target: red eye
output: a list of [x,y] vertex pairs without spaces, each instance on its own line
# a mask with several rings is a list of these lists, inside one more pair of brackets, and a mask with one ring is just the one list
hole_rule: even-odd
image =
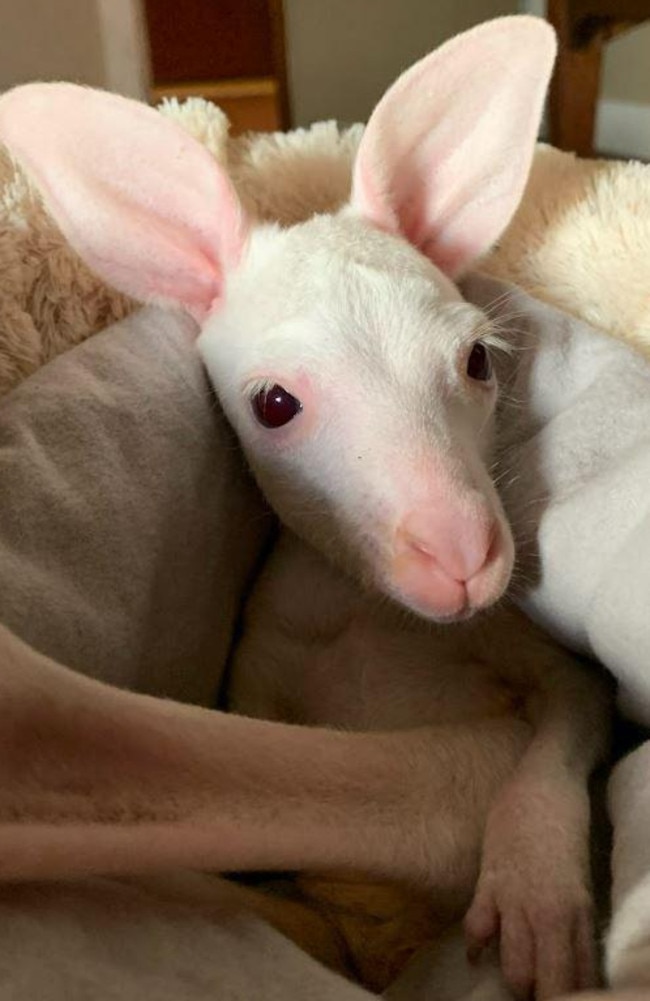
[[479,340],[473,346],[469,355],[467,366],[467,373],[470,378],[479,381],[489,381],[492,376],[492,365],[488,349],[483,342]]
[[256,418],[260,424],[267,428],[275,429],[283,426],[290,422],[302,409],[302,403],[280,385],[276,384],[258,391],[252,398],[252,407]]

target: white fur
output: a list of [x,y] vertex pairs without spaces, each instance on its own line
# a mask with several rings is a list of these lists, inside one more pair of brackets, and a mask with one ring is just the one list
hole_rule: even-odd
[[[400,596],[391,579],[392,541],[404,515],[428,498],[431,454],[447,465],[460,486],[486,495],[501,524],[506,546],[509,533],[485,466],[491,451],[495,386],[474,384],[465,374],[466,358],[476,338],[490,338],[485,316],[463,301],[454,285],[403,240],[369,229],[364,223],[345,214],[338,217],[323,216],[288,230],[264,228],[253,233],[243,263],[230,280],[226,302],[207,322],[198,344],[226,412],[235,427],[260,484],[285,524],[330,552],[335,559],[359,569],[384,591]],[[303,412],[295,427],[270,432],[257,426],[250,405],[250,386],[256,387],[261,376],[302,394],[300,380],[308,380]]]
[[[527,752],[497,795],[489,812],[479,887],[466,925],[469,938],[482,944],[506,927],[500,956],[506,980],[519,992],[535,985],[541,998],[593,983],[588,850],[589,810],[585,783],[594,762],[602,751],[607,727],[605,702],[599,684],[572,659],[544,639],[519,612],[504,609],[469,625],[443,629],[403,615],[399,610],[363,593],[318,554],[285,531],[256,585],[245,613],[243,637],[234,653],[228,706],[245,715],[309,725],[368,731],[397,730],[430,725],[470,725],[503,715],[515,718],[519,701],[538,731]],[[472,897],[476,876],[472,865],[460,865],[439,871],[430,887],[435,908],[428,931],[431,941],[439,928],[461,920]],[[475,975],[457,957],[448,987],[451,997],[475,990],[477,998],[508,996],[492,962]],[[459,838],[449,803],[440,798],[441,823],[429,833],[431,853],[440,860],[447,856],[449,839]],[[383,919],[397,924],[397,953],[415,937],[413,918],[402,893]],[[488,791],[492,764],[488,754],[475,757],[474,788]],[[373,966],[364,938],[347,943],[358,972]],[[474,792],[458,789],[465,802],[464,836],[470,834]],[[351,905],[345,883],[344,914],[364,915],[363,891]],[[334,923],[339,892],[335,886],[326,893],[327,912]],[[323,885],[314,893],[308,880],[302,891],[318,905]],[[365,931],[370,944],[379,931],[376,916]],[[390,941],[384,946],[383,961],[391,970]],[[368,987],[387,986],[370,979]]]
[[[0,100],[0,135],[40,185],[50,211],[84,260],[119,289],[146,301],[179,304],[206,323],[201,347],[226,410],[238,431],[262,486],[282,520],[307,539],[330,551],[334,541],[355,571],[418,612],[438,620],[464,617],[498,600],[507,585],[513,562],[512,536],[487,471],[495,382],[479,385],[466,372],[473,343],[490,332],[484,318],[447,301],[458,298],[449,281],[487,251],[511,219],[524,188],[555,49],[554,33],[537,18],[513,17],[486,23],[452,40],[405,72],[378,103],[356,152],[350,203],[339,215],[312,219],[286,232],[272,227],[256,231],[227,174],[175,124],[136,104],[66,85],[32,85],[12,91]],[[270,436],[251,426],[250,387],[278,383],[303,404],[294,426]],[[114,124],[110,136],[97,124],[101,119]]]
[[[531,747],[489,811],[481,877],[468,922],[469,935],[481,945],[504,927],[502,960],[508,980],[521,990],[536,981],[541,995],[588,980],[589,925],[586,863],[586,777],[602,746],[601,693],[576,675],[532,630],[505,632],[475,660],[461,631],[437,646],[422,624],[409,630],[373,613],[372,599],[356,594],[327,600],[331,558],[409,608],[433,619],[462,618],[497,601],[508,583],[513,559],[512,536],[489,474],[496,382],[472,377],[467,363],[475,343],[493,338],[487,318],[462,301],[450,281],[487,250],[509,222],[524,186],[555,47],[549,29],[534,19],[512,18],[475,29],[446,45],[403,75],[379,103],[357,151],[351,202],[340,214],[315,218],[288,230],[254,227],[225,173],[181,131],[145,108],[63,85],[20,89],[0,102],[0,130],[37,180],[56,221],[85,260],[121,290],[149,301],[177,303],[205,322],[200,346],[221,399],[261,484],[283,522],[322,552],[303,574],[304,542],[289,553],[289,572],[276,569],[275,586],[287,607],[272,606],[270,622],[260,613],[248,637],[257,653],[282,650],[287,693],[298,689],[305,655],[300,617],[302,593],[317,637],[310,657],[330,675],[343,668],[333,703],[308,689],[319,673],[309,674],[292,711],[302,722],[400,727],[444,721],[469,723],[505,713],[517,728],[515,708],[502,693],[504,681],[527,695],[527,715],[537,728]],[[303,404],[297,418],[281,429],[263,429],[255,422],[250,391],[278,382]],[[444,830],[430,853],[460,894],[472,888],[477,840],[467,852],[460,873],[442,865],[450,833]],[[496,773],[492,756],[476,754],[474,818],[488,810]],[[322,621],[322,602],[348,618],[338,653]],[[448,810],[456,818],[463,803],[462,790],[451,790]],[[108,144],[95,123],[104,114],[114,124]],[[567,966],[566,951],[577,926],[580,940]],[[556,850],[561,862],[548,874],[547,852]],[[404,699],[385,681],[396,670]],[[277,627],[288,633],[292,648],[282,647]],[[259,711],[270,712],[268,694],[262,692]],[[514,664],[508,659],[515,636],[519,645]],[[547,955],[544,969],[528,954]],[[549,838],[539,837],[554,812]],[[514,853],[518,872],[507,871]]]

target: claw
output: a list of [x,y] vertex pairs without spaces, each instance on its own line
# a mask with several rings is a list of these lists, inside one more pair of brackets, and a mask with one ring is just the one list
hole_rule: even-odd
[[483,950],[489,947],[499,935],[500,920],[499,911],[493,899],[482,893],[479,889],[465,918],[464,925],[464,931],[468,946],[468,960],[471,953],[475,958],[469,962],[476,962]]

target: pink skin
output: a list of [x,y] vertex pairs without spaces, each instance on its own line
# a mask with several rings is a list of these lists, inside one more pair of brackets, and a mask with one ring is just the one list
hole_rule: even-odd
[[[376,580],[381,589],[420,615],[437,621],[462,620],[500,599],[510,579],[514,556],[513,538],[497,500],[472,487],[464,487],[443,457],[436,457],[431,451],[427,458],[413,464],[407,455],[396,454],[386,465],[393,471],[390,493],[383,499],[384,515],[373,518],[382,556],[376,570]],[[332,410],[345,413],[352,427],[363,421],[363,412],[354,403],[359,390],[347,375],[317,379],[303,369],[292,372],[277,368],[253,374],[243,384],[241,394],[249,413],[246,437],[254,443],[254,449],[275,453],[277,462],[316,436]],[[301,410],[285,426],[269,429],[258,424],[249,405],[260,383],[277,384],[301,402]]]
[[[451,283],[489,249],[509,223],[524,190],[555,50],[554,34],[540,19],[522,17],[490,22],[456,38],[409,70],[386,94],[371,117],[358,150],[349,206],[320,229],[315,220],[300,254],[279,266],[284,232],[247,219],[230,179],[209,153],[180,128],[151,109],[115,96],[65,84],[22,86],[0,98],[0,136],[33,180],[55,222],[88,266],[111,285],[138,300],[183,308],[200,322],[228,308],[238,284],[250,283],[229,329],[203,330],[199,346],[224,408],[269,483],[262,483],[281,520],[304,511],[304,537],[329,557],[335,531],[357,558],[355,569],[423,615],[444,620],[466,616],[498,599],[506,586],[512,566],[512,540],[487,470],[489,403],[458,376],[467,345],[448,305],[461,299]],[[241,719],[219,719],[219,743],[208,733],[197,747],[197,722],[187,709],[142,703],[144,716],[135,713],[133,732],[144,736],[150,711],[169,738],[169,716],[181,726],[162,775],[172,783],[186,744],[189,761],[200,763],[197,799],[179,814],[193,823],[207,800],[217,820],[225,814],[211,783],[224,783],[232,791],[236,824],[230,831],[236,853],[246,837],[252,850],[247,862],[234,854],[230,864],[307,866],[318,838],[328,844],[345,826],[385,768],[374,747],[366,774],[361,771],[347,735],[298,733]],[[318,388],[296,386],[305,407],[294,426],[271,436],[252,429],[250,402],[241,391],[255,371],[268,378],[276,358],[265,359],[264,332],[292,319],[289,370],[299,369],[302,352],[315,359],[317,374],[346,341],[349,319],[373,311],[393,320],[388,340],[400,347],[405,315],[415,319],[405,353],[394,348],[384,388],[402,379],[404,409],[414,412],[389,442],[381,431],[381,399],[368,392],[360,426],[368,442],[380,445],[365,474],[351,475],[357,428],[330,420],[331,409],[319,420]],[[322,299],[323,277],[317,257],[328,231],[333,275],[339,274],[355,252],[360,269],[374,273],[362,304],[345,298],[326,304],[337,326],[320,343],[318,330],[307,323]],[[189,864],[187,833],[166,828],[169,850],[153,849],[145,831],[141,853],[153,862]],[[433,402],[421,385],[419,405],[409,392],[428,358],[417,350],[432,336],[440,351],[429,355],[440,392]],[[410,774],[391,776],[370,797],[370,817],[360,817],[359,829],[369,829],[379,794],[420,792]],[[428,796],[433,778],[446,779],[445,761],[458,761],[458,748],[439,761],[427,745],[421,790]],[[269,842],[267,820],[286,823],[297,806],[292,857],[280,855],[288,834]],[[324,862],[362,864],[352,847],[366,845],[355,830]],[[102,783],[82,770],[93,759],[81,749],[69,767],[84,778],[94,800],[103,803]],[[491,881],[484,883],[487,911],[475,912],[477,939],[493,932]],[[267,751],[286,732],[287,760],[296,771],[288,782]],[[398,799],[389,865],[402,857],[405,805]],[[157,804],[162,794],[134,764],[133,751],[118,784],[122,791],[138,773]],[[2,855],[10,861],[5,875],[19,874],[21,834]],[[61,706],[62,719],[79,739],[79,717],[73,700]],[[507,809],[498,840],[521,847]],[[450,796],[463,799],[476,774],[471,766],[463,782],[450,782]],[[219,845],[218,829],[211,825],[198,831],[206,852]],[[321,750],[345,735],[342,758],[323,759]],[[132,850],[132,834],[110,822],[105,829]],[[342,779],[341,812],[332,814],[331,785]],[[92,691],[87,701],[112,708],[114,693]],[[406,459],[400,451],[429,416],[428,425]],[[415,315],[426,282],[440,293]],[[325,811],[305,822],[320,789]],[[246,782],[246,768],[261,765],[260,783]],[[123,735],[122,703],[109,715]],[[484,864],[503,872],[498,848]],[[368,839],[375,848],[386,840],[384,820],[377,835]],[[444,872],[452,870],[436,846],[432,852]],[[222,865],[225,859],[198,854],[203,864]],[[390,746],[385,761],[409,761]],[[49,682],[49,667],[44,688],[60,692],[61,678]],[[77,864],[66,841],[63,867]],[[469,764],[486,761],[484,741]],[[335,423],[333,441],[318,432]],[[490,782],[495,778],[494,755],[488,755]],[[103,868],[107,852],[86,867]],[[547,743],[557,747],[557,721]],[[47,759],[57,764],[61,755],[55,746]],[[335,512],[323,528],[322,508]],[[311,773],[304,743],[314,752]],[[174,785],[170,801],[184,803]]]
[[[221,311],[233,275],[247,271],[255,226],[246,215],[228,176],[207,152],[180,128],[144,106],[110,95],[64,84],[29,85],[8,93],[0,103],[0,135],[39,187],[51,215],[87,264],[115,287],[138,299],[180,305],[201,322]],[[362,224],[355,238],[371,240],[370,231],[385,233],[385,259],[400,257],[394,240],[404,242],[434,265],[442,285],[448,285],[497,239],[515,211],[525,184],[555,48],[552,31],[538,19],[522,17],[490,22],[452,40],[408,70],[382,98],[370,119],[355,161],[348,216]],[[371,484],[359,484],[350,502],[336,499],[349,548],[354,549],[348,526],[368,528],[378,510],[389,508],[391,536],[374,538],[374,550],[391,554],[380,568],[366,554],[356,570],[372,575],[386,591],[431,618],[463,617],[497,600],[506,586],[512,562],[511,542],[485,469],[480,484],[471,475],[448,476],[443,467],[441,483],[432,480],[422,499],[404,494],[396,510],[391,498],[370,497]],[[292,284],[318,293],[318,273],[309,263],[318,250],[318,242],[293,265]],[[253,283],[250,290],[262,317],[273,297]],[[216,385],[232,383],[232,372],[213,370],[203,352]],[[398,266],[420,275],[422,266],[401,256]],[[345,226],[341,228],[340,262],[348,249]],[[251,326],[244,325],[234,332],[241,346]],[[385,285],[385,309],[389,313],[395,296]],[[272,234],[266,245],[270,273],[272,269]],[[313,498],[295,496],[292,505],[304,504]],[[351,510],[360,496],[364,509]],[[308,417],[299,421],[308,430]]]
[[[478,490],[470,489],[460,494],[457,486],[442,464],[433,464],[429,475],[417,479],[424,480],[425,488],[418,491],[408,473],[394,477],[399,484],[403,480],[404,486],[398,489],[397,507],[379,522],[377,529],[385,539],[382,550],[387,553],[377,570],[378,583],[383,590],[420,615],[439,621],[463,619],[499,600],[508,585],[514,560],[514,546],[511,533],[502,513],[494,508]],[[312,434],[318,417],[312,406],[313,394],[306,391],[307,379],[293,381],[283,378],[281,385],[303,402],[303,409],[287,427],[261,431],[278,451],[295,447],[297,439]]]
[[[468,483],[461,467],[430,447],[426,457],[414,462],[407,447],[402,454],[391,447],[386,449],[372,437],[371,453],[379,453],[378,467],[392,470],[389,477],[378,475],[376,465],[358,485],[353,467],[343,473],[358,490],[372,490],[373,509],[369,516],[374,547],[363,559],[370,566],[376,586],[416,613],[436,621],[462,620],[500,599],[509,583],[514,557],[513,539],[498,499],[485,474],[485,492]],[[321,379],[319,386],[306,372],[295,376],[275,371],[266,381],[279,385],[303,404],[299,413],[284,426],[270,429],[259,425],[251,413],[246,435],[253,469],[259,453],[272,454],[279,468],[286,468],[285,479],[292,478],[292,458],[321,435],[328,438],[327,417],[332,412],[343,413],[350,427],[363,429],[365,417],[362,392],[344,375],[334,380]],[[310,538],[301,525],[289,524],[297,534]],[[347,450],[353,450],[356,444],[351,440]],[[267,486],[262,474],[262,489]]]
[[476,490],[468,495],[464,511],[459,512],[460,505],[446,503],[436,495],[440,485],[436,483],[437,490],[428,503],[413,510],[402,520],[395,534],[394,554],[389,581],[403,602],[427,617],[458,619],[490,605],[502,595],[510,578],[513,560],[513,546],[510,532],[504,532],[483,498]]

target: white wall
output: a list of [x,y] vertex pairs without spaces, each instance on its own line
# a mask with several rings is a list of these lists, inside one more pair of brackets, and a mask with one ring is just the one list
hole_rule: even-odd
[[51,80],[64,79],[115,90],[130,96],[145,98],[147,93],[147,59],[140,0],[0,0],[0,92],[16,84],[33,80]]
[[[544,15],[546,0],[408,0],[285,0],[289,72],[296,125],[328,117],[352,122],[365,119],[379,96],[400,71],[446,38],[482,20],[521,9]],[[68,79],[144,98],[147,90],[146,46],[143,37],[139,0],[0,0],[0,91],[18,83],[36,79]],[[614,40],[606,48],[597,144],[604,151],[650,159],[650,24]]]
[[606,98],[650,105],[650,24],[640,26],[614,39],[607,45],[603,77],[603,97]]
[[449,37],[483,20],[516,11],[518,0],[363,0],[284,0],[288,43],[288,66],[295,124],[301,125],[322,119],[334,118],[348,122],[365,120],[381,94],[403,69]]
[[0,91],[18,83],[34,80],[68,79],[97,86],[104,84],[105,73],[101,38],[97,13],[93,0],[0,0]]

